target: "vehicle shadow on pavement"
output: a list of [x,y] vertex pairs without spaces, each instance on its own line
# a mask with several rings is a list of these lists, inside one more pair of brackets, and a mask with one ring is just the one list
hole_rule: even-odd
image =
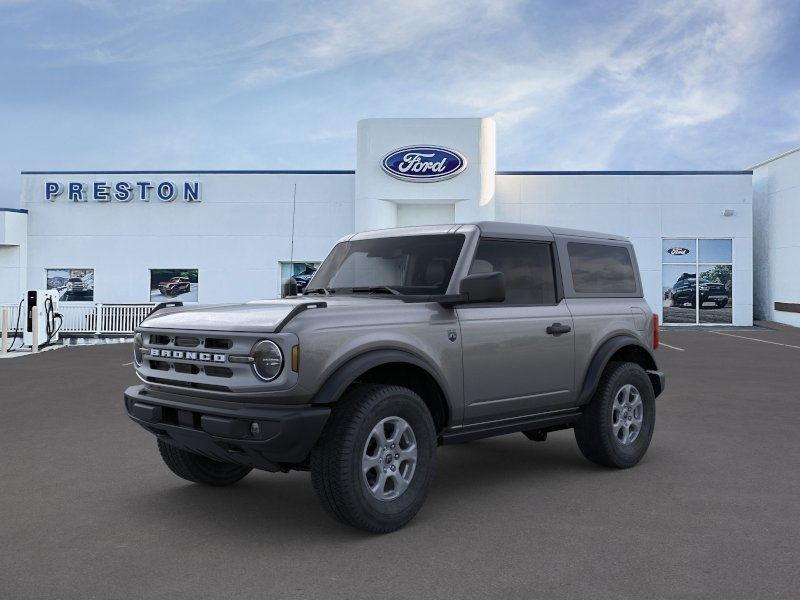
[[[326,515],[315,497],[308,473],[271,474],[255,471],[235,485],[227,488],[214,488],[175,480],[169,485],[149,486],[129,498],[131,511],[135,512],[137,521],[148,523],[156,530],[193,531],[197,536],[214,535],[238,540],[251,539],[259,545],[273,545],[283,539],[296,539],[298,535],[325,538],[354,539],[374,536],[339,524]],[[502,488],[505,493],[523,493],[527,496],[537,486],[547,486],[557,481],[603,470],[585,461],[578,451],[571,434],[541,444],[528,441],[520,434],[440,448],[436,478],[425,509],[408,527],[424,527],[428,519],[437,519],[437,513],[451,511],[455,498],[461,506],[474,502],[476,508],[485,505],[487,494]]]

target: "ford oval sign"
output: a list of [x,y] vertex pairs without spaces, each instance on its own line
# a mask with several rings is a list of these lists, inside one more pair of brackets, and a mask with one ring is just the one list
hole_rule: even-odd
[[462,172],[467,166],[467,159],[458,152],[442,147],[422,145],[418,146],[410,146],[397,149],[386,155],[382,161],[382,168],[390,175],[401,180],[421,182],[434,182],[451,178]]
[[691,252],[689,249],[681,247],[672,247],[667,250],[667,253],[674,256],[682,256],[687,255]]

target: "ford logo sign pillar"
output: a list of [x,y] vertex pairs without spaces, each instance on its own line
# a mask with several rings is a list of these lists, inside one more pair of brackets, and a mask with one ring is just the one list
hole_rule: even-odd
[[492,119],[449,118],[432,119],[400,118],[396,119],[363,119],[358,122],[358,136],[354,202],[355,230],[367,230],[406,226],[495,220],[495,125]]
[[467,161],[465,157],[457,151],[438,146],[419,145],[403,147],[389,152],[383,159],[381,164],[384,171],[393,177],[406,181],[423,182],[434,182],[449,179],[458,175],[466,169]]

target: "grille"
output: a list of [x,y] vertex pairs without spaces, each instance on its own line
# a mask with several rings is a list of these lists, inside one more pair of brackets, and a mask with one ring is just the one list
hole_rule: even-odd
[[[243,335],[234,337],[208,336],[199,335],[195,332],[183,332],[164,331],[145,334],[145,354],[143,364],[138,369],[141,376],[148,382],[211,390],[226,391],[230,389],[228,385],[236,379],[240,385],[253,385],[257,382],[250,365],[245,363],[228,363],[227,358],[228,354],[248,355],[253,345],[260,337]],[[146,350],[151,348],[174,351],[177,356],[157,357],[149,357]],[[224,360],[202,359],[203,354],[210,358],[224,355]]]

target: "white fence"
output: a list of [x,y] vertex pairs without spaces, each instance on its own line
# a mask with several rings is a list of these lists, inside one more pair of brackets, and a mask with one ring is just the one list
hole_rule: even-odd
[[[116,304],[60,303],[59,310],[63,317],[63,322],[59,333],[110,334],[131,334],[134,330],[148,314],[155,304]],[[19,305],[0,304],[0,309],[11,308],[9,323],[10,336],[16,330]],[[19,331],[24,330],[25,324],[24,303],[23,313],[19,319]]]

